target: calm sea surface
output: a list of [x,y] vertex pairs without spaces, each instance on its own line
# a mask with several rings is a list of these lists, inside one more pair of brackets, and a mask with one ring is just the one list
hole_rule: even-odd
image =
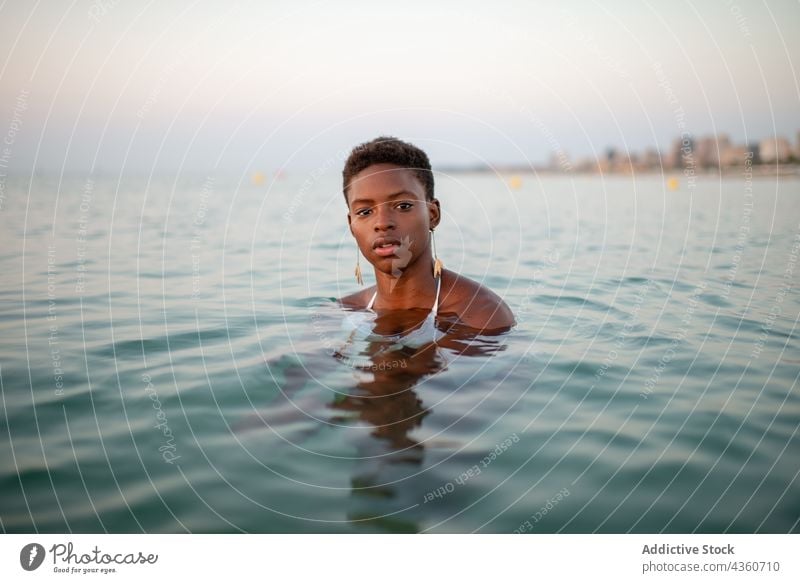
[[701,178],[672,192],[661,177],[519,177],[465,174],[436,177],[444,218],[435,242],[446,267],[479,281],[505,297],[519,325],[503,336],[477,336],[454,326],[445,345],[408,349],[386,341],[349,336],[333,299],[360,289],[352,276],[356,255],[335,174],[292,176],[259,185],[214,176],[185,179],[37,178],[6,181],[0,216],[0,376],[1,396],[0,516],[4,532],[797,532],[800,509],[799,295],[800,180]]

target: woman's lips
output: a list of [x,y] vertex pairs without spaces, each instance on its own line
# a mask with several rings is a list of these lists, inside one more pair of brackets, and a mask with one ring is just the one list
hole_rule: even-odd
[[376,254],[381,257],[387,257],[395,255],[402,244],[400,239],[390,236],[383,236],[376,238],[373,244],[373,248]]
[[386,246],[379,246],[374,249],[376,254],[382,257],[387,257],[395,254],[397,250],[398,250],[400,246],[395,244],[391,244]]

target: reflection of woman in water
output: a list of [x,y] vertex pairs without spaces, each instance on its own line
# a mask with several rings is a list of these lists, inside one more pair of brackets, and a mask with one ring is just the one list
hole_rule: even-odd
[[[427,328],[426,335],[433,341],[436,315],[447,314],[461,325],[485,332],[505,331],[515,324],[513,314],[505,302],[495,293],[478,283],[442,267],[432,250],[434,229],[440,224],[440,203],[434,196],[434,178],[427,155],[419,148],[395,138],[380,137],[355,147],[346,162],[343,173],[343,191],[347,205],[350,230],[360,251],[374,268],[376,285],[340,299],[341,305],[354,309],[366,309],[378,313],[374,329],[377,334],[395,334]],[[412,310],[431,311],[420,323],[420,313],[412,314]],[[362,284],[360,262],[356,262],[356,279]]]
[[[418,517],[411,510],[418,505],[415,487],[409,487],[408,481],[421,471],[425,448],[410,434],[422,425],[422,421],[429,413],[415,387],[426,376],[435,373],[441,368],[432,345],[417,351],[410,357],[407,350],[382,351],[379,343],[371,343],[365,347],[364,354],[370,358],[372,366],[364,369],[370,373],[359,375],[359,382],[345,394],[341,392],[329,407],[339,413],[330,420],[335,423],[348,423],[362,426],[361,430],[354,430],[349,438],[357,451],[357,458],[354,462],[351,479],[352,493],[347,515],[357,530],[400,532],[417,532],[419,528],[417,524]],[[366,423],[369,433],[363,432]]]

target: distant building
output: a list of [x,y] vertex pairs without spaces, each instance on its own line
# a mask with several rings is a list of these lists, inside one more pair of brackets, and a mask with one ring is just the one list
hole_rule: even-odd
[[724,134],[717,136],[708,136],[698,139],[695,144],[695,157],[697,165],[702,168],[715,168],[720,167],[723,156],[723,152],[732,147],[729,137]]
[[762,140],[759,145],[760,160],[764,163],[787,162],[791,157],[791,148],[788,140],[782,137],[775,137]]
[[677,138],[674,142],[668,154],[665,159],[665,166],[668,168],[681,169],[695,166],[694,155],[694,139],[691,137]]
[[752,157],[751,162],[754,164],[758,164],[761,162],[760,155],[760,148],[758,143],[752,143],[747,145],[747,153]]
[[652,148],[645,149],[645,151],[643,156],[641,160],[641,166],[644,168],[649,168],[653,169],[660,168],[662,164],[661,154],[656,150]]
[[720,152],[719,166],[724,168],[725,167],[744,165],[749,153],[747,146],[729,146]]

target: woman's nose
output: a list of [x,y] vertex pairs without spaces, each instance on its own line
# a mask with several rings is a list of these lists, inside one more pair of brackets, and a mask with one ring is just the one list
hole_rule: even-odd
[[396,227],[393,213],[389,204],[385,204],[383,205],[378,205],[375,210],[376,215],[375,230],[384,230]]

